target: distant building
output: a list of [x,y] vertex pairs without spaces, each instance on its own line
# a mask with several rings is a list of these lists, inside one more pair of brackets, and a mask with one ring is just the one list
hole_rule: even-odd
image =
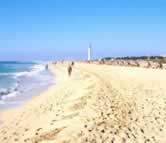
[[88,51],[88,61],[91,61],[91,56],[92,48],[91,44],[89,44]]

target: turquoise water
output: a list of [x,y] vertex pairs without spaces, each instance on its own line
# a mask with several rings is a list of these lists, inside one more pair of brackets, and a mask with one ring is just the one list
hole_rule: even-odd
[[41,63],[40,64],[32,62],[0,62],[0,109],[4,109],[18,105],[23,103],[28,99],[42,91],[44,89],[48,87],[52,82],[52,75],[49,70],[46,70],[45,68],[45,64]]
[[30,69],[28,68],[36,63],[33,62],[10,62],[0,61],[0,73],[11,73],[24,71]]
[[20,72],[20,74],[31,69],[31,67],[35,64],[33,63],[28,63],[12,62],[0,62],[0,91],[3,91],[1,90],[9,88],[13,86],[18,82],[15,81],[17,81],[16,77],[18,73],[19,74]]

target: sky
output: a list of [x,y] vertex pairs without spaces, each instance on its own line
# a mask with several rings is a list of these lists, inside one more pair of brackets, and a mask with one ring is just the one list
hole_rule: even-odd
[[0,0],[0,60],[38,60],[81,59],[87,59],[87,49],[90,42],[92,46],[92,55],[93,59],[105,57],[136,56],[140,56],[145,55],[145,56],[166,54],[166,0]]

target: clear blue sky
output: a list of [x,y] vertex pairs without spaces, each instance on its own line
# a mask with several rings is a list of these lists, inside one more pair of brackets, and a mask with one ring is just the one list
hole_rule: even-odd
[[151,55],[166,54],[166,0],[0,0],[0,60],[39,60],[62,59],[60,58],[69,59],[78,59],[87,57],[87,48],[89,43],[92,42],[93,52],[93,57],[96,58],[111,56],[128,56]]

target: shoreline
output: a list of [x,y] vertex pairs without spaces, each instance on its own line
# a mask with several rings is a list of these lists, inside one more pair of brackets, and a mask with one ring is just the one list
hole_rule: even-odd
[[5,109],[0,109],[0,114],[2,114],[6,112],[9,112],[13,110],[18,110],[16,109],[23,108],[26,104],[30,104],[28,103],[34,100],[33,99],[41,95],[47,91],[48,91],[50,87],[54,85],[56,81],[56,79],[55,75],[51,69],[49,69],[49,71],[52,76],[52,80],[49,84],[44,87],[44,89],[37,89],[39,90],[32,93],[30,93],[29,97],[28,95],[29,93],[24,94],[26,95],[19,95],[19,98],[17,95],[16,99],[17,97],[18,99],[23,97],[24,98],[22,102],[21,101],[19,105],[19,101],[17,105],[10,106],[10,105],[5,105],[10,107],[3,108]]
[[56,77],[56,85],[54,84],[41,94],[33,98],[24,105],[6,112],[2,115],[0,120],[4,121],[3,125],[0,125],[0,142],[7,143],[11,142],[20,143],[67,143],[100,142],[104,141],[107,143],[114,142],[118,143],[127,142],[125,143],[136,142],[140,143],[144,142],[165,143],[166,139],[165,137],[166,127],[165,122],[166,116],[165,112],[166,106],[166,89],[165,85],[166,81],[166,73],[162,70],[154,70],[126,67],[117,67],[104,65],[84,64],[76,63],[74,66],[72,75],[68,78],[67,71],[67,63],[62,64],[52,65],[50,67]]
[[[33,100],[33,98],[37,97],[35,96],[40,96],[41,94],[49,89],[49,87],[51,87],[53,83],[49,85],[48,84],[45,88],[44,86],[44,89],[40,89],[40,91],[36,91],[28,96],[29,97],[20,97],[23,98],[21,101],[16,101],[13,103],[7,105],[3,105],[6,107],[3,107],[1,110],[0,108],[0,113],[5,112],[19,108],[20,108],[32,100]],[[29,93],[26,93],[27,96]],[[17,97],[15,98],[20,98],[18,97]],[[20,94],[19,96],[21,96]],[[25,96],[24,94],[23,96]]]
[[[40,94],[46,90],[53,84],[54,80],[54,76],[52,72],[52,71],[44,70],[44,66],[43,64],[33,65],[30,67],[31,71],[28,71],[26,70],[21,73],[22,72],[18,72],[17,74],[21,75],[15,78],[18,78],[16,82],[17,82],[17,87],[9,87],[14,90],[13,91],[13,92],[11,91],[7,94],[6,95],[2,95],[0,102],[1,102],[0,107],[0,112],[1,112],[22,106],[28,101],[35,96]],[[42,66],[42,68],[42,70],[38,70],[38,68],[41,68],[36,66]],[[6,92],[8,92],[9,88],[8,90],[6,88]],[[46,79],[46,84],[45,82]],[[14,76],[14,73],[13,74]]]

